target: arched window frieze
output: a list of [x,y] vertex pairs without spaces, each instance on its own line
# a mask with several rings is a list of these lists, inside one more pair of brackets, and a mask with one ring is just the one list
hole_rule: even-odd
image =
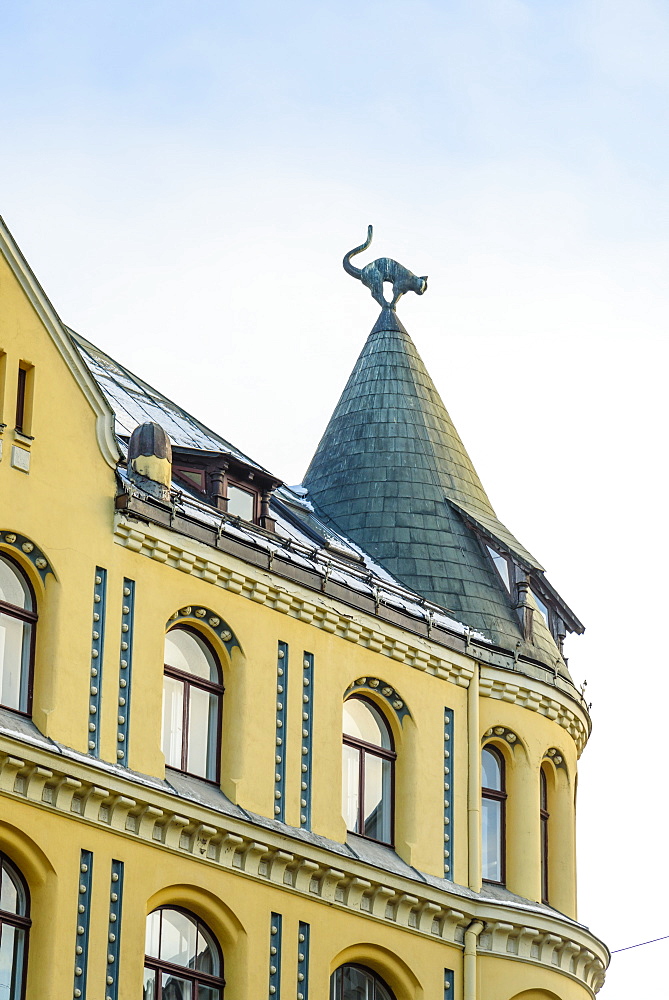
[[350,684],[344,695],[345,699],[357,694],[369,697],[373,700],[378,700],[384,711],[388,711],[391,717],[395,717],[401,726],[407,717],[411,718],[411,713],[404,700],[394,688],[377,677],[360,677]]
[[482,744],[489,741],[498,742],[502,745],[507,745],[512,748],[519,746],[523,746],[522,742],[514,731],[504,726],[496,726],[488,729],[484,734],[482,738]]
[[234,647],[241,649],[241,645],[233,630],[214,610],[198,605],[189,605],[181,608],[170,617],[165,625],[167,629],[174,627],[178,622],[189,623],[202,630],[204,634],[211,630],[216,643],[221,643],[230,656]]
[[543,760],[546,761],[550,761],[556,769],[562,769],[567,775],[568,773],[567,766],[562,751],[554,747],[551,747],[545,752]]
[[45,583],[47,576],[51,574],[56,577],[55,571],[45,554],[31,539],[20,533],[7,529],[0,529],[0,552],[5,551],[19,563],[29,563],[43,584]]

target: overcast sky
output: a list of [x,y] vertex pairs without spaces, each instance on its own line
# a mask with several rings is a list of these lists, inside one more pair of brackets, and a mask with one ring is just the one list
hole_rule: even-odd
[[[289,483],[299,482],[378,311],[366,289],[343,273],[340,257],[376,226],[371,256],[390,255],[430,281],[425,297],[405,296],[398,310],[439,388],[501,519],[546,566],[548,576],[587,626],[586,636],[569,640],[570,669],[593,703],[594,730],[579,776],[580,918],[614,949],[668,934],[665,805],[667,670],[666,396],[667,360],[669,6],[644,0],[501,0],[257,2],[4,1],[0,41],[4,85],[0,113],[0,210],[63,320],[198,416]],[[614,956],[602,1000],[665,995],[669,941]]]

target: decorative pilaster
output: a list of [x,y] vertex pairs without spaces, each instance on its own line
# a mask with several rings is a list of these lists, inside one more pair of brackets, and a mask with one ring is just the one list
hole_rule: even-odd
[[108,942],[106,987],[105,1000],[119,1000],[118,984],[122,907],[123,882],[124,868],[123,862],[113,860],[111,867],[109,920],[108,927]]
[[135,582],[126,578],[123,584],[123,596],[119,672],[118,711],[117,722],[117,748],[116,755],[119,762],[128,765],[129,741],[129,729],[134,623]]
[[297,984],[297,1000],[308,1000],[309,988],[309,955],[310,933],[310,924],[303,922],[299,922],[298,945]]
[[453,711],[445,707],[444,712],[444,844],[444,877],[452,881],[453,877],[452,871],[453,847],[453,804],[452,771],[451,765],[453,741]]
[[302,718],[301,771],[300,814],[300,828],[311,829],[311,788],[312,766],[312,743],[314,660],[314,655],[305,651],[303,659],[303,695]]
[[270,937],[269,980],[269,997],[275,1000],[280,1000],[281,982],[281,956],[282,934],[282,915],[274,912],[271,914]]
[[286,772],[285,759],[288,680],[288,644],[280,640],[277,653],[276,718],[275,722],[276,730],[275,781],[275,801],[274,812],[277,819],[285,822],[285,776]]
[[95,571],[92,620],[90,681],[89,703],[88,740],[88,751],[91,756],[99,757],[100,749],[100,719],[104,641],[106,608],[107,570],[97,566]]
[[77,926],[75,952],[73,997],[77,1000],[82,997],[86,999],[86,989],[89,943],[92,875],[93,855],[90,851],[82,850],[80,856],[77,915]]

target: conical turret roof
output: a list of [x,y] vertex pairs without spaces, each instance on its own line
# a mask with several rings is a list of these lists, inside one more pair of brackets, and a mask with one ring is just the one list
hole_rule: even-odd
[[[541,572],[541,566],[499,521],[451,419],[411,339],[394,312],[384,308],[361,353],[303,480],[311,499],[320,512],[378,560],[392,574],[419,595],[446,608],[463,622],[487,633],[493,641],[507,648],[524,642],[519,616],[482,539],[489,537],[499,540],[502,550],[511,553],[524,568]],[[559,652],[548,629],[540,625],[535,631],[532,656],[554,663]]]

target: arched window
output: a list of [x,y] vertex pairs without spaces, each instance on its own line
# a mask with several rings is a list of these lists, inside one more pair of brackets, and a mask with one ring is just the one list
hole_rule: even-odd
[[378,975],[365,967],[354,964],[348,964],[340,967],[335,971],[331,978],[330,1000],[395,1000],[394,994]]
[[354,695],[344,703],[343,740],[343,812],[348,830],[382,843],[391,844],[393,840],[393,825],[394,763],[396,756],[389,727],[382,713],[370,702]]
[[168,632],[165,639],[165,652],[163,705],[162,746],[167,766],[216,782],[219,777],[221,715],[223,688],[220,665],[211,647],[196,631],[178,626]]
[[548,867],[548,836],[549,832],[548,827],[549,821],[547,780],[545,771],[541,767],[540,774],[540,817],[541,839],[541,872],[542,902],[548,903],[549,890]]
[[178,908],[162,907],[148,915],[146,927],[146,948],[143,1000],[222,1000],[225,983],[223,977],[223,962],[220,948],[214,936],[204,923],[192,914]]
[[505,766],[502,754],[494,746],[485,746],[482,752],[482,880],[503,884],[505,880]]
[[5,855],[0,852],[0,996],[5,1000],[22,1000],[25,994],[25,979],[27,967],[28,935],[31,922],[29,918],[29,895],[27,887],[19,871]]
[[19,568],[4,555],[0,555],[0,705],[28,714],[31,708],[32,688],[32,668],[34,656],[34,635],[37,618],[32,588]]

